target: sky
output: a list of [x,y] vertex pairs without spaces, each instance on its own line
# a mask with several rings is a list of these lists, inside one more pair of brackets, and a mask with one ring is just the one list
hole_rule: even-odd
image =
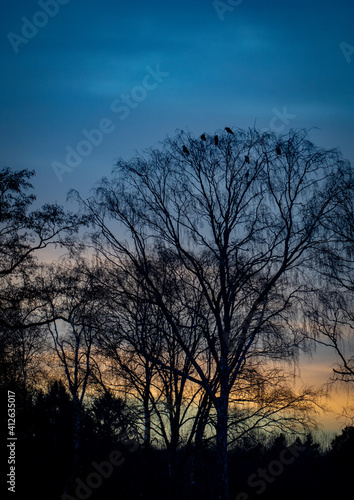
[[39,203],[56,201],[64,205],[68,189],[75,188],[85,195],[103,175],[109,175],[118,157],[130,158],[138,151],[157,145],[168,135],[174,135],[177,129],[190,130],[193,134],[210,133],[225,126],[269,128],[284,133],[291,128],[314,128],[311,135],[316,144],[330,148],[338,147],[349,160],[354,161],[354,95],[354,5],[352,1],[265,0],[186,1],[172,2],[73,0],[1,0],[0,49],[2,64],[0,87],[1,132],[0,137],[1,164],[16,169],[28,168],[36,171],[35,187]]
[[74,187],[85,197],[100,178],[109,175],[118,157],[127,159],[183,129],[198,135],[204,132],[211,133],[226,126],[246,128],[254,126],[285,134],[290,128],[311,128],[310,136],[317,145],[341,150],[345,158],[354,162],[354,2],[350,0],[267,0],[181,0],[177,2],[156,1],[78,0],[0,0],[0,52],[2,67],[0,82],[0,141],[1,165],[18,170],[26,168],[36,170],[36,177],[33,182],[38,203],[57,202],[65,206],[68,191]]

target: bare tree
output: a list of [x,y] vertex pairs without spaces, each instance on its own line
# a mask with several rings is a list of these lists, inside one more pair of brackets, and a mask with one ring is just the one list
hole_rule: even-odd
[[[329,385],[332,386],[337,383],[345,383],[349,389],[354,381],[354,241],[354,186],[351,170],[342,180],[340,193],[331,201],[335,208],[322,222],[323,244],[313,257],[312,269],[317,273],[317,279],[318,287],[314,286],[312,300],[308,300],[305,306],[306,314],[309,321],[309,327],[317,343],[328,347],[335,351],[338,362],[329,381]],[[353,420],[353,408],[346,408],[345,415]]]
[[298,435],[316,426],[316,409],[320,409],[318,398],[325,393],[311,387],[306,387],[295,391],[293,375],[287,371],[276,366],[249,366],[239,378],[238,382],[233,389],[230,396],[229,443],[237,443],[253,433],[261,431],[268,434],[277,433],[290,433]]
[[24,329],[12,330],[3,329],[0,339],[1,346],[0,365],[0,385],[5,387],[13,384],[18,387],[22,387],[23,391],[27,393],[29,389],[38,387],[43,379],[45,370],[45,366],[43,362],[43,356],[46,351],[46,341],[45,336],[39,327],[31,327]]
[[50,300],[51,308],[48,312],[48,319],[52,319],[47,326],[52,342],[52,347],[59,362],[59,367],[63,372],[74,406],[74,439],[75,455],[73,459],[77,459],[77,455],[80,445],[80,436],[82,420],[83,404],[90,383],[95,384],[100,378],[100,368],[95,353],[95,339],[101,326],[101,317],[100,313],[101,305],[99,294],[92,280],[92,272],[88,272],[85,266],[81,263],[69,263],[61,265],[51,266],[47,271],[45,281],[50,284],[51,294]]
[[38,326],[47,322],[43,317],[43,290],[39,290],[36,283],[37,272],[40,272],[37,258],[40,252],[52,245],[71,246],[71,237],[87,219],[79,214],[66,213],[61,206],[53,205],[44,205],[41,209],[30,211],[31,206],[35,200],[35,196],[26,192],[34,187],[29,182],[34,175],[33,171],[23,170],[16,172],[4,167],[0,172],[0,327],[10,329],[17,329]]
[[[340,195],[340,181],[343,176],[343,164],[338,153],[314,147],[303,131],[293,131],[283,136],[255,131],[234,130],[234,134],[219,132],[217,145],[212,135],[202,141],[182,132],[172,139],[166,139],[162,149],[151,151],[130,161],[119,160],[112,180],[104,179],[93,197],[85,201],[76,195],[92,218],[96,231],[93,242],[97,250],[112,263],[124,269],[127,259],[136,270],[135,279],[142,283],[149,302],[159,308],[169,325],[173,336],[182,348],[193,369],[186,377],[203,388],[215,409],[218,458],[218,499],[228,499],[228,471],[227,466],[228,422],[230,394],[250,362],[266,365],[270,360],[293,359],[306,336],[299,319],[298,306],[310,279],[303,271],[310,253],[324,241],[318,229],[333,207],[331,200]],[[205,311],[201,312],[197,327],[200,332],[200,349],[197,357],[183,334],[186,326],[162,294],[158,264],[160,253],[167,252],[179,263],[176,278],[191,295],[195,290],[204,297]],[[203,363],[207,357],[211,363]],[[184,371],[173,369],[182,375]]]
[[[117,376],[117,387],[136,400],[142,410],[143,432],[143,447],[148,451],[153,441],[164,445],[167,450],[167,456],[171,481],[171,495],[175,495],[173,484],[177,473],[177,449],[186,441],[191,442],[195,431],[190,422],[198,402],[201,391],[188,381],[188,376],[193,374],[193,368],[190,360],[173,334],[170,325],[158,307],[152,303],[136,273],[136,269],[127,262],[123,270],[106,263],[99,278],[107,305],[105,312],[105,326],[99,336],[99,343],[102,355],[106,360],[110,360],[110,365]],[[189,343],[191,353],[196,357],[199,345],[198,330],[195,326],[199,320],[199,307],[190,296],[188,309],[178,292],[186,292],[178,289],[175,277],[175,264],[165,257],[155,269],[159,272],[160,289],[175,316],[183,316],[184,336]],[[135,276],[133,281],[130,274]]]

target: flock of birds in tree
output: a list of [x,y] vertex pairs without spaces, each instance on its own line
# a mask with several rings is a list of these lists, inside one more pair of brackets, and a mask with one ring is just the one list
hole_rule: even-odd
[[[218,146],[219,142],[219,138],[217,134],[214,137],[214,142],[215,146]],[[183,147],[183,151],[186,155],[190,155],[190,151],[188,149],[184,144]],[[275,150],[277,154],[277,155],[281,155],[281,149],[279,145],[277,145]],[[226,132],[232,135],[234,134],[234,133],[230,127],[225,127]],[[205,133],[203,133],[200,137],[202,141],[207,141],[207,138]],[[250,163],[250,159],[248,155],[246,155],[245,158],[245,162],[249,164]]]

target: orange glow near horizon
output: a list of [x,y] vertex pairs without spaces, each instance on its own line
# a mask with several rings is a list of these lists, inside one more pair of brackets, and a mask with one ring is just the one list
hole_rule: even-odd
[[352,409],[351,417],[354,418],[354,391],[349,384],[337,383],[328,387],[329,380],[337,363],[336,355],[333,350],[321,346],[311,357],[303,357],[300,361],[300,379],[304,384],[328,389],[328,397],[322,399],[321,403],[329,410],[327,412],[320,410],[317,419],[323,430],[339,432],[347,425],[351,425],[350,412],[347,418],[343,415],[345,410]]

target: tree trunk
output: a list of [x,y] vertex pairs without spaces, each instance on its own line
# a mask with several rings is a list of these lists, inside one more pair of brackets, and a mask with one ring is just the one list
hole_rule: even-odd
[[204,460],[203,452],[205,448],[203,444],[203,439],[206,426],[211,407],[211,403],[206,392],[203,401],[199,409],[200,417],[195,433],[194,448],[192,452],[191,479],[191,489],[194,500],[200,500],[205,498],[203,488],[205,491],[205,485],[202,480],[204,469],[203,459]]
[[227,433],[228,427],[228,388],[222,385],[220,397],[218,398],[217,411],[217,470],[218,474],[217,477],[218,497],[217,495],[218,500],[229,500],[228,468],[228,457],[227,453],[228,449]]
[[168,453],[168,463],[169,471],[170,487],[170,491],[169,498],[172,500],[176,497],[177,475],[177,450],[179,442],[180,434],[179,420],[180,416],[180,410],[176,406],[176,413],[174,414],[172,408],[170,411],[170,420],[171,438]]
[[74,468],[76,468],[78,463],[79,453],[81,441],[81,433],[82,413],[82,409],[80,401],[76,398],[74,398],[74,430],[73,434],[74,444],[74,453],[73,460]]
[[149,404],[149,395],[146,396],[148,397],[144,397],[144,403],[143,401],[144,407],[144,439],[143,448],[147,450],[151,449],[150,448],[151,440],[151,418]]

